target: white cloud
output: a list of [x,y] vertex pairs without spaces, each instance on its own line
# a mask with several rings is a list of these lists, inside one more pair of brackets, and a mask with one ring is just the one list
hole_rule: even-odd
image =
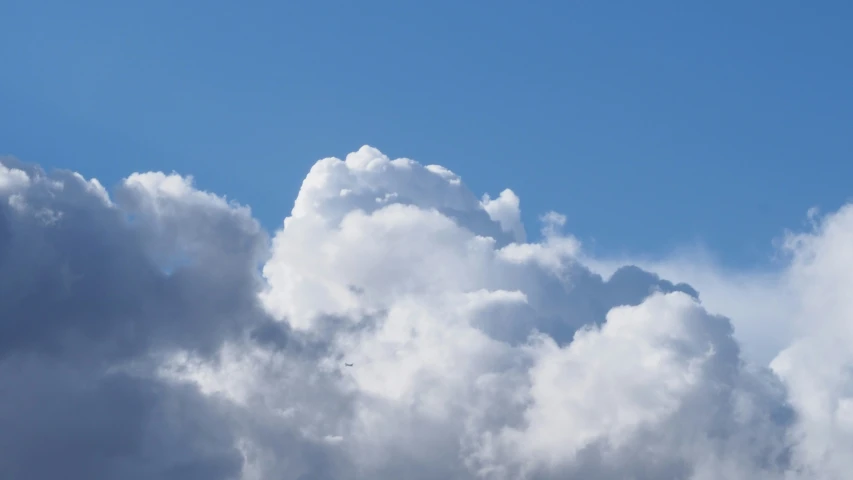
[[30,184],[30,179],[25,171],[12,167],[11,168],[4,165],[0,165],[0,193],[4,193],[13,192],[26,187]]
[[520,200],[511,189],[505,189],[500,193],[499,197],[493,200],[486,194],[483,197],[482,204],[486,211],[492,219],[500,224],[504,232],[512,232],[516,241],[523,244],[526,240],[526,233],[521,219],[520,206]]
[[[774,268],[761,271],[732,272],[719,267],[705,255],[694,252],[654,261],[643,260],[635,263],[663,273],[668,277],[689,282],[702,293],[703,301],[714,310],[731,316],[738,336],[753,360],[762,365],[769,364],[787,387],[788,401],[796,413],[798,421],[788,433],[789,440],[797,446],[792,451],[792,463],[807,478],[843,478],[853,465],[846,451],[853,447],[853,426],[850,406],[853,402],[853,350],[849,347],[853,341],[853,297],[849,294],[853,281],[853,206],[847,204],[839,210],[820,218],[814,208],[805,213],[813,229],[805,232],[784,234],[779,253],[780,261]],[[618,261],[593,261],[599,271],[607,272]]]
[[672,283],[624,262],[586,258],[578,241],[562,231],[566,217],[551,211],[542,217],[543,241],[527,244],[516,194],[506,189],[495,199],[474,196],[450,169],[387,156],[367,145],[344,159],[320,159],[305,179],[291,213],[270,241],[248,208],[196,188],[190,177],[156,172],[132,174],[110,194],[97,182],[69,172],[48,173],[9,159],[0,175],[0,380],[11,392],[0,411],[0,444],[10,447],[0,458],[0,477],[185,478],[297,479],[426,478],[546,479],[571,477],[597,479],[836,479],[851,468],[848,452],[853,445],[853,390],[850,376],[853,302],[853,209],[847,207],[815,224],[815,231],[788,236],[786,264],[770,272],[728,272],[692,255],[634,263],[690,285]]
[[794,297],[785,284],[783,272],[784,265],[778,265],[772,269],[735,271],[729,268],[721,267],[705,249],[694,248],[676,252],[664,258],[623,257],[613,258],[589,258],[584,256],[584,263],[594,271],[608,277],[622,265],[631,264],[656,273],[673,282],[682,282],[690,285],[699,291],[703,305],[713,313],[723,314],[731,319],[738,339],[742,344],[745,356],[754,363],[766,365],[794,338],[792,319]]

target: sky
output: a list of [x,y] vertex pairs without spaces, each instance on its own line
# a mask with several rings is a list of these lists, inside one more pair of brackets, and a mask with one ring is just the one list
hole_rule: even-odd
[[204,186],[250,205],[267,228],[278,228],[313,161],[329,156],[342,156],[368,143],[391,155],[444,165],[461,175],[477,195],[513,188],[525,201],[525,222],[533,231],[539,215],[553,208],[565,214],[573,232],[601,253],[663,254],[675,248],[703,244],[729,265],[766,265],[775,239],[785,228],[801,226],[810,207],[833,210],[848,199],[853,101],[848,89],[853,60],[844,52],[853,39],[849,26],[853,8],[848,2],[712,2],[404,2],[379,1],[255,2],[247,7],[217,0],[202,3],[11,0],[0,5],[0,110],[0,151],[51,167],[73,168],[114,185],[127,171],[162,170],[191,174]]
[[31,1],[0,4],[0,241],[0,478],[127,480],[444,480],[623,480],[842,480],[853,468],[853,201],[848,200],[850,102],[841,85],[849,85],[849,5],[823,3],[820,8],[776,2],[773,11],[717,2],[714,7],[591,2],[475,5],[381,3],[288,5],[53,4]]

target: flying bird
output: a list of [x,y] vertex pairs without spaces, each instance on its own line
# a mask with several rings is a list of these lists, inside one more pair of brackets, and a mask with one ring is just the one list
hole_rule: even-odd
[[351,363],[345,363],[345,366],[347,367],[351,367],[354,365]]

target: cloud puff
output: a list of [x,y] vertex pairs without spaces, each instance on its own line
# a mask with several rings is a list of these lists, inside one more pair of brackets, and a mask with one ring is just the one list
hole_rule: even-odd
[[[109,194],[98,181],[65,171],[50,172],[7,158],[0,169],[0,373],[4,401],[0,407],[0,475],[11,478],[352,479],[374,478],[595,479],[836,479],[853,467],[846,452],[853,446],[853,412],[849,318],[853,310],[847,286],[853,285],[853,209],[845,208],[785,242],[786,265],[764,277],[730,276],[705,268],[694,285],[669,281],[637,266],[585,258],[579,241],[563,232],[565,218],[553,211],[542,216],[542,241],[529,242],[520,218],[520,199],[510,190],[477,198],[449,169],[391,158],[365,146],[343,159],[320,159],[309,172],[282,228],[269,238],[247,208],[195,187],[191,177],[155,172],[131,174]],[[751,320],[720,315],[771,312],[776,298],[785,305],[785,333],[764,350],[769,362],[753,363],[740,352],[761,338],[737,333]],[[726,278],[762,293],[760,306],[725,300]],[[684,261],[656,264],[682,282],[692,275]]]
[[[132,178],[119,187],[116,195],[129,201],[125,207],[115,206],[98,183],[68,172],[47,173],[6,159],[2,175],[16,179],[17,190],[4,191],[0,211],[0,375],[3,388],[0,473],[8,478],[232,478],[240,471],[242,459],[221,413],[228,410],[202,395],[195,387],[166,381],[156,375],[161,357],[179,349],[206,355],[215,353],[225,339],[236,335],[262,315],[256,304],[250,266],[253,256],[263,252],[264,237],[252,218],[221,203],[195,204],[162,191],[137,189]],[[158,262],[186,247],[195,261],[169,276]],[[254,247],[222,249],[223,234],[234,233],[239,243]],[[216,232],[217,237],[197,248],[191,248],[205,227]],[[192,225],[191,230],[169,231],[169,221],[182,219]],[[139,209],[140,205],[159,205],[166,213]],[[221,257],[230,268],[201,261]],[[173,183],[186,181],[172,176]]]

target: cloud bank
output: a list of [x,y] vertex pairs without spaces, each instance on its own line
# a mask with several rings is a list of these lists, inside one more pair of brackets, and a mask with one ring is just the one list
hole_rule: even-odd
[[[586,257],[579,242],[564,231],[565,217],[549,211],[541,217],[542,240],[530,243],[521,221],[519,198],[509,189],[495,198],[475,196],[448,168],[387,157],[367,145],[345,157],[321,159],[311,169],[282,228],[269,236],[245,207],[195,187],[191,178],[155,172],[131,174],[109,193],[98,181],[67,171],[50,172],[6,157],[0,164],[0,474],[3,478],[182,479],[627,479],[842,479],[853,466],[853,295],[853,205],[820,218],[810,231],[788,234],[782,248],[786,264],[762,276],[730,274],[680,259],[655,264],[685,284],[661,278],[640,261],[622,264]],[[762,355],[744,355],[752,347]]]

